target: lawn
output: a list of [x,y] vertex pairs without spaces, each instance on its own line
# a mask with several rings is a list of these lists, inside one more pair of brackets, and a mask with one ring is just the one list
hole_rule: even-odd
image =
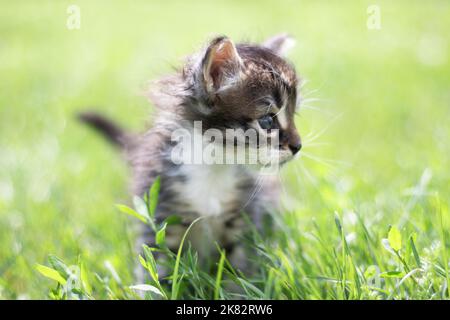
[[[118,120],[127,128],[140,131],[151,117],[152,107],[141,94],[149,81],[171,72],[184,56],[199,48],[212,35],[225,34],[235,40],[259,41],[278,32],[287,31],[297,39],[297,46],[288,54],[305,82],[302,91],[305,100],[296,123],[305,143],[299,158],[285,166],[281,176],[283,183],[283,208],[277,215],[278,230],[271,239],[255,240],[260,253],[260,269],[252,278],[239,277],[244,298],[297,299],[449,299],[450,207],[450,3],[446,1],[376,1],[381,15],[381,29],[369,29],[367,9],[374,1],[192,1],[0,1],[0,299],[44,299],[58,296],[57,282],[42,275],[51,271],[37,265],[55,266],[54,254],[68,265],[83,265],[82,293],[68,297],[109,298],[134,298],[133,271],[139,260],[134,248],[133,219],[120,212],[115,204],[131,204],[127,186],[128,170],[117,152],[96,135],[75,121],[75,112],[92,107]],[[233,278],[232,269],[222,259],[223,276],[203,274],[191,265],[196,260],[186,255],[179,262],[184,285],[175,296],[171,286],[165,288],[172,298],[233,298],[225,282]],[[66,26],[69,4],[77,4],[81,11],[81,29],[69,30]]]

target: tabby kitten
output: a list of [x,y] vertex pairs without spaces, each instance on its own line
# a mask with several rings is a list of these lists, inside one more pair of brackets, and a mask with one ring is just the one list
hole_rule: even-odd
[[[261,45],[249,44],[234,44],[228,37],[216,37],[201,51],[187,58],[184,67],[176,73],[157,82],[148,94],[157,111],[153,127],[146,132],[138,135],[126,133],[110,121],[96,114],[88,113],[81,114],[81,119],[97,129],[114,143],[122,148],[133,170],[133,194],[144,195],[157,176],[162,179],[156,218],[161,221],[169,215],[175,214],[182,218],[181,224],[168,226],[166,232],[166,241],[170,249],[177,250],[181,239],[187,227],[198,217],[205,217],[192,228],[188,239],[201,256],[206,257],[217,252],[215,242],[227,250],[227,255],[238,268],[245,266],[239,239],[244,234],[247,225],[243,212],[259,227],[262,216],[276,206],[278,185],[273,175],[261,175],[258,165],[234,164],[211,164],[174,161],[173,152],[178,143],[173,140],[172,133],[181,128],[187,130],[194,136],[200,136],[210,129],[225,133],[226,129],[242,129],[237,135],[244,130],[253,129],[267,139],[276,135],[277,144],[271,147],[277,152],[277,163],[283,163],[291,159],[301,149],[301,142],[294,123],[294,114],[298,98],[297,88],[298,80],[294,67],[282,57],[292,39],[285,35],[277,35]],[[154,245],[154,234],[146,228],[139,242]],[[234,149],[246,147],[235,142],[243,137],[236,136],[234,142]],[[201,129],[196,128],[195,122],[201,123]],[[261,147],[257,142],[256,149]]]

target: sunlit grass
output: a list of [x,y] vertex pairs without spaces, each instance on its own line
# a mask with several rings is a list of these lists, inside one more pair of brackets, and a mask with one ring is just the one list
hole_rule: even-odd
[[[331,3],[312,1],[298,3],[288,0],[279,2],[203,1],[134,1],[77,1],[81,9],[81,30],[68,31],[66,27],[66,9],[70,1],[1,2],[0,18],[0,298],[49,298],[62,298],[55,281],[41,275],[35,265],[46,266],[57,270],[60,277],[67,277],[65,267],[78,266],[83,276],[76,291],[64,298],[140,298],[139,288],[157,296],[149,287],[129,288],[138,284],[133,277],[133,271],[139,263],[138,253],[134,251],[133,219],[119,213],[114,204],[131,204],[126,186],[128,171],[120,156],[99,138],[74,120],[75,111],[91,107],[105,113],[129,128],[142,129],[152,109],[141,93],[147,82],[171,71],[171,65],[180,65],[180,58],[196,49],[212,34],[226,34],[235,39],[258,41],[279,31],[287,31],[297,38],[297,45],[289,56],[307,83],[301,88],[306,100],[296,121],[304,140],[304,147],[299,158],[285,167],[281,176],[284,208],[275,215],[277,230],[270,239],[262,239],[252,233],[259,270],[253,277],[247,278],[229,265],[226,257],[212,262],[222,266],[222,274],[204,272],[197,268],[196,253],[189,250],[179,258],[178,276],[184,275],[173,291],[172,282],[146,284],[165,291],[165,297],[194,298],[233,298],[237,293],[246,298],[319,299],[432,299],[449,298],[449,257],[450,134],[449,51],[450,10],[447,2],[379,1],[382,17],[382,30],[367,30],[366,25],[368,0]],[[390,233],[402,238],[399,250],[391,250]]]

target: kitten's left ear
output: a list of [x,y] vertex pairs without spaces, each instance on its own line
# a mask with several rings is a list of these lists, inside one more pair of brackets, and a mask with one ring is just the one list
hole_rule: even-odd
[[240,77],[243,64],[242,60],[239,55],[235,46],[231,40],[226,37],[220,37],[213,40],[207,49],[202,64],[202,71],[206,92],[211,93],[218,90],[222,87],[235,81]]
[[262,46],[267,48],[274,52],[276,54],[280,56],[284,57],[287,53],[295,44],[295,39],[289,35],[285,33],[277,35],[276,35],[266,40],[262,45]]

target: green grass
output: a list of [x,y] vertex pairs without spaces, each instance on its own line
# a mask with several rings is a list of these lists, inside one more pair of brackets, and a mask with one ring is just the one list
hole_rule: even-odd
[[[180,58],[196,49],[212,34],[228,34],[231,38],[258,41],[279,31],[288,31],[297,38],[297,45],[289,56],[308,83],[302,88],[307,100],[296,122],[305,142],[301,158],[287,165],[282,174],[284,209],[276,216],[278,230],[270,240],[254,239],[261,270],[249,280],[231,267],[226,258],[216,261],[222,274],[201,272],[196,266],[196,252],[188,251],[179,257],[175,286],[160,283],[167,297],[190,298],[231,298],[233,290],[226,283],[236,282],[245,298],[322,299],[449,299],[450,197],[450,93],[448,80],[450,76],[450,4],[446,1],[380,1],[382,30],[366,29],[367,7],[372,1],[309,2],[285,1],[278,2],[200,1],[190,4],[185,1],[75,1],[81,7],[81,30],[66,30],[67,7],[72,1],[1,1],[0,18],[0,298],[34,298],[63,297],[54,280],[42,276],[35,266],[44,265],[57,270],[57,274],[41,266],[40,270],[63,283],[71,269],[65,266],[80,266],[82,280],[68,298],[137,298],[132,273],[139,260],[133,249],[132,219],[120,213],[114,205],[130,203],[126,187],[128,171],[119,155],[94,134],[74,121],[74,112],[91,106],[119,120],[128,128],[141,129],[149,117],[151,106],[140,93],[148,81],[171,71],[171,65],[179,65]],[[174,266],[176,257],[168,263]]]

